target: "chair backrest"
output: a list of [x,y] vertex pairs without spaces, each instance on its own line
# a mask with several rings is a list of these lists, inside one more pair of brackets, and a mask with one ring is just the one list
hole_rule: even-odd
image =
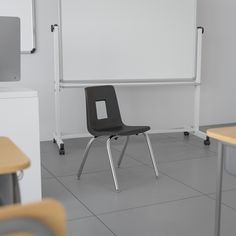
[[[121,117],[117,99],[114,87],[109,85],[105,86],[101,86],[89,87],[85,88],[86,101],[87,121],[87,127],[89,132],[94,135],[94,131],[100,131],[118,128],[122,126],[123,125]],[[102,117],[99,117],[98,110],[97,110],[99,102],[103,104],[106,110],[106,115]]]
[[17,205],[5,206],[0,208],[0,235],[34,235],[53,236],[67,236],[66,232],[65,213],[64,207],[57,201],[52,199],[46,199],[40,202],[23,205]]

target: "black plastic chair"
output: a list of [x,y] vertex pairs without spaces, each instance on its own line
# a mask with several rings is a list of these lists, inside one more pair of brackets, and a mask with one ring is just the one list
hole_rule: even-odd
[[[116,139],[117,137],[122,136],[126,136],[126,140],[120,156],[118,162],[118,167],[120,167],[123,158],[129,139],[130,135],[137,135],[141,133],[144,135],[148,146],[156,177],[158,177],[158,171],[156,162],[149,137],[146,131],[150,130],[150,126],[128,126],[123,123],[121,117],[117,99],[114,87],[109,85],[103,86],[89,87],[85,88],[86,101],[87,121],[87,126],[89,133],[93,135],[93,137],[88,143],[86,147],[81,165],[77,176],[79,180],[90,149],[92,144],[96,138],[103,136],[107,136],[108,138],[106,143],[109,159],[114,181],[116,191],[119,191],[118,180],[117,182],[116,172],[112,156],[111,151],[110,143],[112,138]],[[97,102],[104,102],[106,111],[105,117],[99,118],[97,107]]]

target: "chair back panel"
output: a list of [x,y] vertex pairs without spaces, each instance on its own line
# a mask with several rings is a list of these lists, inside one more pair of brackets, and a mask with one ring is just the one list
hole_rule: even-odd
[[[85,88],[86,102],[87,122],[87,126],[88,130],[92,135],[94,131],[100,131],[118,128],[122,126],[123,125],[121,117],[117,99],[114,87],[109,85],[105,86],[101,86],[89,87]],[[97,109],[96,102],[101,102],[99,101],[104,101],[106,106],[106,110],[107,116],[106,118],[99,119]]]

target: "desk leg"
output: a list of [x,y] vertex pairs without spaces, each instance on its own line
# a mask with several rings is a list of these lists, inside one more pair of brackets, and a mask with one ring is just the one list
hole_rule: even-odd
[[15,173],[13,174],[12,174],[13,190],[13,199],[14,203],[19,203],[21,202],[20,191],[19,185],[18,178],[16,173]]
[[10,174],[3,174],[5,175],[0,175],[0,206],[9,205],[9,204],[13,204],[13,188],[12,175]]
[[7,174],[3,175],[0,175],[0,206],[15,204],[20,202],[20,193],[18,180],[16,174]]
[[220,141],[218,144],[218,155],[217,174],[217,178],[216,195],[215,214],[215,236],[220,236],[220,234],[221,226],[220,228],[221,222],[221,206],[222,190],[222,186],[223,170],[224,146]]

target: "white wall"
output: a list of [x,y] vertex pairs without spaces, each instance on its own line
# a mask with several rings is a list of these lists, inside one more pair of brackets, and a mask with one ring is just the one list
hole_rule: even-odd
[[[22,64],[21,81],[14,84],[20,86],[31,88],[37,90],[39,94],[40,116],[40,135],[42,140],[48,139],[52,137],[54,119],[53,115],[54,107],[53,98],[54,100],[53,93],[53,39],[52,34],[50,31],[50,25],[57,21],[57,13],[54,9],[54,5],[56,2],[56,0],[36,0],[36,14],[37,46],[37,50],[35,54],[29,55],[22,55]],[[13,83],[9,84],[13,86]]]
[[[234,33],[234,25],[236,21],[236,14],[233,13],[236,8],[236,2],[232,0],[198,0],[199,4],[198,14],[199,16],[199,23],[206,28],[203,44],[203,79],[201,105],[201,125],[220,123],[235,122],[236,118],[236,109],[233,109],[236,102],[235,88],[236,86],[235,74],[236,40],[236,33]],[[150,87],[138,87],[118,88],[117,90],[122,114],[125,122],[151,125],[153,129],[157,129],[173,127],[180,127],[191,124],[193,117],[193,88],[167,87]],[[40,102],[40,122],[41,140],[52,139],[52,135],[54,126],[54,107],[53,84],[53,42],[52,35],[50,31],[50,25],[57,22],[56,0],[36,0],[37,13],[37,52],[33,55],[22,55],[22,81],[18,84],[38,90]],[[68,89],[63,91],[63,98],[62,105],[63,109],[62,120],[64,130],[70,132],[75,132],[86,133],[84,98],[84,94],[82,89]]]
[[236,83],[236,32],[235,28],[236,16],[235,12],[236,6],[236,1],[232,0],[198,0],[198,14],[199,24],[205,26],[205,32],[203,42],[203,50],[202,73],[203,83],[201,101],[201,124],[231,123],[236,121],[236,111],[235,107],[236,103],[236,95],[235,91]]

